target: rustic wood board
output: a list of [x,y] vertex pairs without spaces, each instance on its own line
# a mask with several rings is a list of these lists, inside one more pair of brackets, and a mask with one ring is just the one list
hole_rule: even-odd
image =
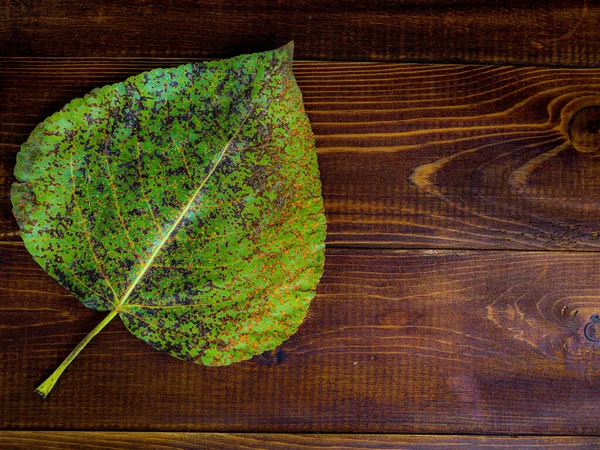
[[600,367],[600,344],[586,339],[583,329],[600,306],[600,260],[591,252],[537,252],[327,249],[325,275],[308,316],[298,333],[274,351],[226,368],[211,368],[178,361],[134,338],[119,321],[110,324],[78,357],[45,402],[32,391],[105,313],[87,310],[33,262],[20,242],[0,245],[2,300],[0,396],[0,429],[250,431],[273,432],[326,432],[479,433],[599,434],[600,424],[597,419]]
[[[294,66],[316,137],[328,222],[328,245],[346,247],[593,250],[600,250],[600,158],[574,143],[586,130],[568,128],[574,115],[583,108],[600,104],[600,70],[484,66],[299,62]],[[98,86],[123,80],[128,76],[155,67],[181,65],[181,59],[51,58],[7,58],[0,67],[0,98],[6,99],[0,112],[0,240],[19,240],[8,197],[16,151],[37,123],[72,99]]]
[[136,432],[29,432],[9,431],[0,433],[0,446],[16,450],[29,449],[33,447],[64,450],[107,449],[135,449],[146,450],[150,448],[180,449],[199,448],[210,450],[241,448],[248,450],[253,449],[288,450],[324,449],[331,448],[338,450],[349,449],[395,449],[426,450],[434,448],[460,448],[479,449],[500,448],[562,450],[566,448],[581,450],[596,450],[600,444],[600,439],[596,437],[488,436],[381,435],[305,434],[212,433]]
[[[89,3],[7,0],[0,22],[0,382],[0,431],[2,448],[147,448],[151,446],[219,448],[597,448],[600,365],[600,328],[590,323],[592,315],[600,312],[600,159],[597,154],[600,98],[600,8],[588,0],[452,1],[415,0],[256,2],[211,1],[201,2],[142,1]],[[317,139],[328,226],[326,271],[309,315],[299,332],[276,350],[224,369],[186,364],[152,350],[115,321],[77,358],[46,402],[32,392],[104,314],[86,309],[33,262],[20,241],[8,198],[17,149],[37,123],[75,97],[145,70],[275,47],[296,40],[296,59],[347,61],[296,61],[294,68]]]
[[68,0],[5,0],[4,12],[0,17],[0,55],[61,56],[158,56],[221,57],[279,46],[293,39],[297,42],[297,57],[305,59],[320,59],[495,63],[596,66],[600,64],[600,9],[594,0],[454,0],[450,2],[437,0],[297,0],[292,2],[221,0],[177,2],[169,0],[145,0],[89,2],[72,2]]

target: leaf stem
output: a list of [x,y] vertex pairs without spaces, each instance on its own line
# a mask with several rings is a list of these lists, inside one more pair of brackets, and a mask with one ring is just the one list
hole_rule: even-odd
[[34,390],[38,393],[45,399],[52,389],[57,381],[64,371],[75,358],[92,339],[96,335],[118,314],[119,310],[113,310],[80,342],[53,373]]

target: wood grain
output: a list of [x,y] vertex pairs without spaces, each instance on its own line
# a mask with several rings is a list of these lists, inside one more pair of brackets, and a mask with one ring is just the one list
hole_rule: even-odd
[[596,450],[600,444],[600,439],[595,437],[489,436],[453,436],[407,435],[299,434],[218,433],[129,432],[81,432],[9,431],[0,433],[0,446],[17,450],[35,448],[68,450],[103,449],[178,449],[201,448],[207,450],[230,449],[258,449],[281,450],[308,449],[400,449],[463,448],[476,449],[503,448],[561,450],[568,448]]
[[[1,448],[324,448],[598,448],[599,429],[600,325],[591,319],[600,313],[600,157],[600,6],[591,0],[392,0],[202,1],[145,0],[88,2],[5,0],[0,26],[0,428],[0,441]],[[115,320],[77,358],[46,402],[32,391],[105,314],[86,309],[35,264],[23,246],[10,210],[9,193],[16,153],[35,125],[74,97],[144,70],[274,48],[294,39],[297,58],[348,62],[296,62],[295,71],[317,139],[329,231],[325,274],[307,319],[298,333],[276,350],[224,369],[186,364],[151,349]],[[418,434],[343,434],[339,433],[422,433]],[[519,438],[498,435],[535,434]]]
[[298,0],[293,2],[213,0],[199,2],[163,0],[148,0],[88,2],[73,2],[66,0],[5,0],[0,22],[1,56],[151,56],[222,57],[280,46],[293,39],[297,42],[297,57],[305,59],[363,60],[540,64],[547,65],[598,66],[600,59],[600,6],[592,0],[505,0],[501,2],[489,0],[371,0],[367,2],[360,0]]
[[597,419],[600,367],[600,342],[586,338],[584,331],[594,313],[600,312],[600,262],[594,252],[538,252],[327,249],[325,273],[308,316],[298,333],[276,350],[226,368],[211,368],[182,362],[155,350],[130,334],[120,322],[111,323],[75,360],[46,401],[33,392],[35,385],[49,374],[74,346],[106,314],[86,309],[31,261],[21,242],[0,245],[0,284],[2,291],[0,322],[0,387],[0,429],[310,432],[361,432],[495,434],[529,433],[570,435],[600,433],[600,423]]
[[[295,71],[316,136],[328,223],[328,246],[405,248],[600,250],[600,159],[596,105],[600,105],[600,70],[448,65],[297,62]],[[0,98],[6,99],[0,112],[0,240],[19,240],[8,197],[15,155],[35,125],[74,97],[83,95],[96,86],[123,80],[128,76],[154,67],[178,65],[186,60],[177,59],[53,58],[6,58],[0,68]],[[581,110],[589,112],[573,119]]]

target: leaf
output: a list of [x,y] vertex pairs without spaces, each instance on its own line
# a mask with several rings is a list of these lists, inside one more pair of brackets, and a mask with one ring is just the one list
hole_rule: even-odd
[[304,318],[323,270],[325,222],[314,140],[292,69],[292,43],[276,50],[223,60],[190,64],[171,69],[155,69],[77,98],[36,127],[18,154],[11,197],[25,246],[37,262],[87,307],[111,312],[38,390],[45,397],[72,358],[116,315],[136,337],[177,358],[215,366],[227,365],[274,348],[295,332]]

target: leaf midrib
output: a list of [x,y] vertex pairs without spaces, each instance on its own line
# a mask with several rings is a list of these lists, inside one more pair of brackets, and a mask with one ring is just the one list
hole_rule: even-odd
[[[126,306],[126,302],[151,266],[154,260],[184,218],[191,209],[198,196],[212,175],[219,165],[234,139],[238,136],[241,130],[254,109],[256,102],[252,102],[250,108],[229,140],[221,152],[218,159],[208,174],[204,178],[199,186],[194,192],[186,206],[159,243],[153,251],[148,260],[136,277],[128,287],[119,302],[115,307],[115,311],[119,312]],[[260,96],[265,87],[271,79],[273,72],[271,72],[257,96]],[[290,67],[290,74],[288,72],[280,84],[284,87],[289,78],[291,71]]]
[[119,311],[124,307],[127,300],[133,292],[148,270],[152,265],[153,262],[171,236],[191,209],[198,196],[212,175],[219,165],[230,146],[241,130],[254,108],[254,103],[253,103],[235,132],[224,147],[212,168],[202,181],[199,186],[194,192],[183,210],[155,248],[145,264],[136,277],[131,283],[116,306],[114,310]]

